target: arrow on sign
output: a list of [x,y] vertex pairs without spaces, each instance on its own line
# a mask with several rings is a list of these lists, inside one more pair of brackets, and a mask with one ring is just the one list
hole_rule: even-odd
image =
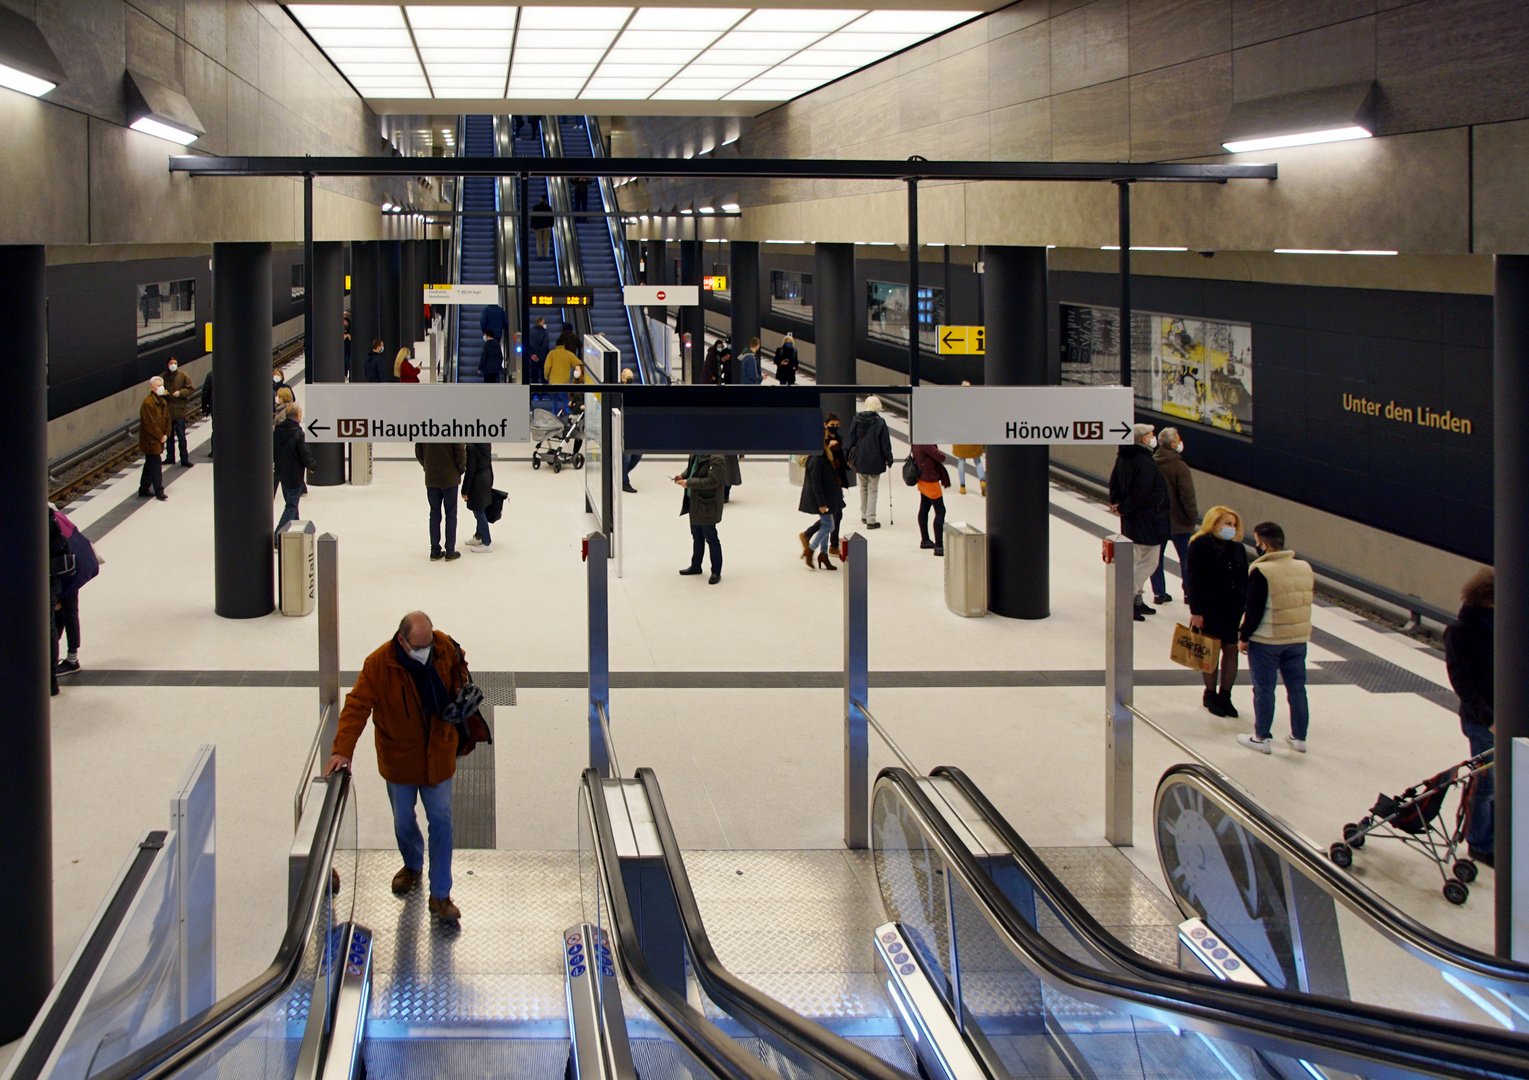
[[1110,429],[1112,433],[1126,436],[1130,434],[1132,430],[1132,428],[1122,422],[1118,427]]
[[331,430],[328,425],[317,426],[317,422],[316,419],[306,426],[309,433],[316,436],[318,430]]
[[[953,348],[955,344],[952,339],[952,331],[948,328],[942,337],[942,343],[948,348]],[[965,337],[964,332],[961,336],[963,343]]]

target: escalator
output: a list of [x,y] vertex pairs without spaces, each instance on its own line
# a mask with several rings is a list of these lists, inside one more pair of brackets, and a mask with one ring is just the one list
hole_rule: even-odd
[[[534,295],[537,291],[555,289],[566,283],[559,269],[557,246],[553,245],[546,256],[538,256],[534,230],[527,242],[528,260],[522,276]],[[518,158],[544,158],[543,144],[537,118],[527,118],[530,122],[516,130],[512,141],[514,156]],[[554,346],[566,320],[565,308],[557,307],[532,307],[530,314],[533,325],[537,318],[544,318]],[[528,179],[528,199],[532,207],[544,201],[550,204],[547,178],[533,176]]]
[[[458,281],[463,284],[499,284],[498,227],[494,214],[498,209],[496,178],[469,176],[460,179],[462,216],[459,220]],[[479,366],[482,350],[482,336],[478,322],[485,305],[456,305],[456,378],[462,382],[480,382]],[[461,146],[463,157],[496,157],[494,117],[490,115],[469,115],[462,118]]]

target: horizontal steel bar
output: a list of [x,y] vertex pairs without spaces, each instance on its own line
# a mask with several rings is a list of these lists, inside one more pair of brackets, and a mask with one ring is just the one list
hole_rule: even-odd
[[169,160],[170,171],[205,176],[545,176],[727,178],[1048,181],[1166,181],[1221,182],[1234,179],[1277,179],[1276,164],[1142,163],[793,159],[603,158],[501,158],[315,157],[173,155]]

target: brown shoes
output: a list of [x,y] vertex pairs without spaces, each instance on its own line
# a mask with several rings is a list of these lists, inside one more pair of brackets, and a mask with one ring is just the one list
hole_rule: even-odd
[[414,870],[404,867],[395,874],[392,880],[392,892],[396,895],[403,895],[413,890],[418,884],[422,877],[422,870]]
[[431,914],[442,921],[453,923],[460,922],[461,912],[448,896],[443,898],[430,897],[428,903],[428,907]]
[[816,569],[813,560],[813,554],[810,548],[803,551],[803,559],[809,569]]
[[839,568],[831,562],[827,553],[820,553],[818,556],[818,567],[829,570],[836,570]]

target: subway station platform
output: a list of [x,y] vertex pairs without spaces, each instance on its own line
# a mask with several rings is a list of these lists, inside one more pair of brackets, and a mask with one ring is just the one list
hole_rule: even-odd
[[[168,502],[138,499],[136,466],[66,508],[103,556],[102,574],[82,591],[82,672],[66,679],[53,709],[56,961],[64,964],[137,838],[163,821],[168,797],[199,744],[218,746],[218,988],[226,993],[266,966],[284,926],[293,796],[318,717],[316,617],[226,620],[213,615],[212,467],[206,420],[191,429],[193,468],[166,467]],[[854,880],[853,853],[842,853],[843,574],[804,568],[796,535],[808,524],[783,458],[747,458],[720,527],[725,563],[720,584],[678,576],[691,544],[672,477],[684,461],[646,457],[631,475],[622,576],[610,575],[611,728],[625,776],[641,765],[657,770],[681,846],[694,852],[736,852],[740,876],[777,852],[834,861],[841,886]],[[870,707],[921,770],[948,763],[965,769],[1031,844],[1044,849],[1100,849],[1126,898],[1170,914],[1152,835],[1151,799],[1160,774],[1189,755],[1143,724],[1136,725],[1136,846],[1104,847],[1104,574],[1100,541],[1115,521],[1096,500],[1052,487],[1050,619],[958,618],[943,605],[942,562],[918,547],[915,493],[892,471],[883,478],[879,528],[868,536]],[[585,516],[581,472],[532,470],[524,443],[495,446],[495,485],[510,494],[490,555],[465,550],[471,515],[458,515],[459,561],[430,562],[423,476],[407,445],[378,444],[372,485],[311,488],[301,515],[338,538],[342,687],[409,609],[421,609],[463,645],[475,673],[515,703],[497,708],[491,772],[478,780],[497,850],[556,867],[577,851],[575,796],[587,755]],[[1242,719],[1217,719],[1201,708],[1199,676],[1168,661],[1171,629],[1188,611],[1176,600],[1136,628],[1137,708],[1323,850],[1383,792],[1393,793],[1467,756],[1440,653],[1342,607],[1318,604],[1310,653],[1311,753],[1289,751],[1281,696],[1272,757],[1252,754],[1234,741],[1253,721],[1245,668],[1233,695]],[[1466,906],[1447,904],[1432,866],[1396,846],[1374,842],[1355,863],[1356,876],[1418,920],[1466,944],[1491,949],[1493,872],[1485,867]],[[355,756],[359,846],[379,863],[359,884],[367,905],[395,906],[385,887],[394,859],[389,811],[368,735]],[[517,926],[466,874],[488,852],[466,852],[458,866],[463,940]],[[971,474],[967,495],[948,492],[948,519],[983,525],[984,500]],[[872,772],[896,761],[872,734]],[[907,436],[893,417],[895,454]],[[851,500],[845,533],[859,518]]]

